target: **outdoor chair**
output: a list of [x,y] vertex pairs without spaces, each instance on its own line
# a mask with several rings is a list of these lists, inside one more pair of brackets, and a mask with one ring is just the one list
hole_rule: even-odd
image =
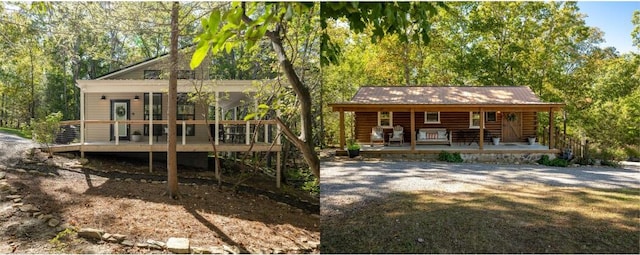
[[403,145],[404,141],[404,138],[403,127],[399,125],[396,125],[393,129],[393,133],[390,135],[392,135],[389,139],[389,144],[390,146],[391,142],[399,142],[400,145]]
[[373,147],[373,143],[376,142],[382,142],[384,145],[384,134],[383,129],[381,126],[377,126],[372,128],[371,136],[370,141],[370,146]]

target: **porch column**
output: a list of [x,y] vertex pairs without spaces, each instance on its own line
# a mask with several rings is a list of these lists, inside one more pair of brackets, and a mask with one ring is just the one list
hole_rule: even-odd
[[344,117],[344,113],[343,109],[340,109],[339,114],[339,124],[340,132],[339,130],[340,147],[339,145],[340,150],[344,150],[345,148],[345,136]]
[[415,151],[416,143],[415,124],[415,109],[413,108],[411,108],[410,123],[411,133],[410,131],[411,137],[411,151]]
[[479,134],[479,150],[483,150],[484,138],[484,109],[482,108],[480,108],[480,115]]
[[81,158],[84,158],[84,152],[83,147],[85,140],[85,93],[82,89],[80,95],[80,104],[81,102],[80,109],[80,148]]
[[215,120],[215,126],[214,128],[215,134],[213,134],[215,143],[215,145],[219,145],[219,100],[219,92],[217,89],[215,92],[215,107],[214,112],[215,110],[214,116]]
[[554,145],[554,139],[553,135],[555,131],[554,124],[554,113],[553,108],[550,108],[549,111],[549,149],[553,149]]
[[276,187],[279,188],[281,187],[281,151],[277,151],[276,154]]
[[[148,114],[149,118],[148,122],[149,122],[148,134],[149,140],[148,138],[149,145],[153,145],[153,139],[152,139],[154,135],[153,132],[154,131],[153,124],[153,92],[149,92],[149,97],[148,95],[149,101],[148,110],[149,110]],[[151,161],[151,157],[150,155],[150,159]],[[150,165],[151,167],[151,162]]]

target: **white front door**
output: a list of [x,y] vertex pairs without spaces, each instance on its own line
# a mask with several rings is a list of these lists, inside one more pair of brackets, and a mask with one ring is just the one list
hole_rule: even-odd
[[[112,100],[111,105],[111,119],[117,121],[123,121],[129,120],[130,113],[129,112],[129,100]],[[129,135],[128,133],[129,129],[129,124],[124,124],[118,123],[117,128],[119,139],[128,139]],[[115,131],[112,124],[111,133],[111,137],[115,139]]]

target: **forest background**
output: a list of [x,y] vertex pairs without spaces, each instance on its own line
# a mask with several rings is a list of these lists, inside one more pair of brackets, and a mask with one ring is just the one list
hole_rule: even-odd
[[[566,102],[566,114],[560,114],[555,121],[559,126],[566,122],[567,134],[594,143],[594,157],[622,160],[630,156],[638,157],[640,140],[640,57],[637,52],[619,53],[614,47],[601,47],[603,31],[585,24],[585,16],[574,2],[447,2],[447,8],[430,17],[429,43],[406,43],[395,35],[386,36],[374,43],[371,39],[375,32],[368,26],[360,33],[354,32],[344,20],[328,19],[326,31],[322,29],[318,18],[294,19],[288,25],[285,47],[302,82],[309,88],[312,100],[313,142],[318,149],[337,145],[338,117],[326,104],[349,100],[361,85],[381,85],[528,86],[546,102]],[[0,2],[0,98],[0,127],[21,128],[53,112],[62,111],[65,120],[79,119],[78,106],[79,95],[73,80],[91,79],[119,68],[169,52],[170,5],[151,2],[52,2],[46,6],[36,4]],[[257,47],[235,47],[229,51],[222,51],[212,57],[211,74],[222,79],[268,79],[282,77],[275,53],[271,50],[267,39],[262,39]],[[200,18],[207,17],[213,9],[228,8],[226,3],[183,2],[180,11],[180,47],[189,46],[200,32]],[[339,62],[321,67],[319,45],[322,32],[326,32],[340,49]],[[295,131],[299,123],[298,104],[293,93],[285,89],[281,95],[287,124]],[[640,11],[636,11],[632,19],[634,30],[628,37],[636,48],[640,50]],[[540,133],[548,121],[546,114],[540,113]],[[347,119],[347,127],[353,127],[353,119]]]

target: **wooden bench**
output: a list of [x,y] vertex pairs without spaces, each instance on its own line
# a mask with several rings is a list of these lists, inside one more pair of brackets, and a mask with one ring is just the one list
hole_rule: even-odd
[[446,144],[451,146],[452,142],[452,137],[450,133],[444,128],[420,128],[416,134],[417,138],[416,140],[416,144]]

